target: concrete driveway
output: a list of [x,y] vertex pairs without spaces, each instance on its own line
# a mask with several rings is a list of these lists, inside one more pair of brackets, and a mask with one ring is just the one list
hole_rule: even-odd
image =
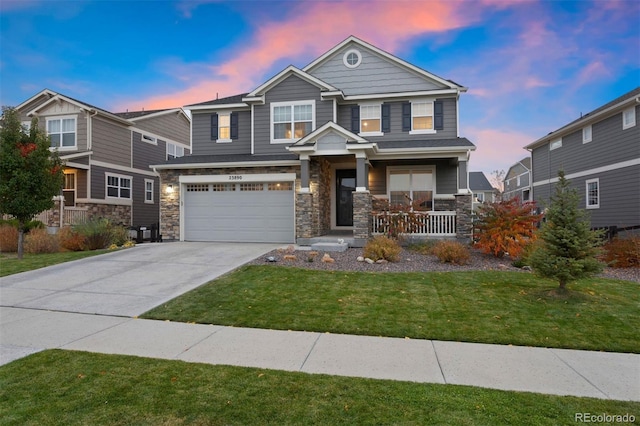
[[232,270],[280,246],[273,244],[172,242],[157,244],[144,244],[128,249],[0,278],[0,306],[80,313],[131,317],[140,315],[150,309]]

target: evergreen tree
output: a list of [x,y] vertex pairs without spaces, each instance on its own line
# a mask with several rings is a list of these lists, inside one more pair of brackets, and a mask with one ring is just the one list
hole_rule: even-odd
[[589,277],[600,272],[603,266],[596,256],[600,253],[601,237],[600,232],[590,230],[590,225],[585,211],[578,208],[579,198],[576,189],[569,189],[569,184],[562,170],[558,174],[559,180],[555,188],[555,193],[551,198],[551,203],[546,213],[546,221],[543,225],[538,235],[540,243],[529,259],[534,270],[540,276],[557,280],[559,284],[559,290],[564,292],[568,282],[582,278]]
[[19,239],[18,244],[18,259],[22,258],[25,225],[37,214],[54,206],[53,197],[60,194],[63,182],[63,176],[62,165],[57,152],[51,152],[49,138],[38,126],[38,120],[34,118],[28,135],[22,127],[18,112],[12,108],[3,108],[0,127],[0,214],[7,214],[13,216],[18,222]]

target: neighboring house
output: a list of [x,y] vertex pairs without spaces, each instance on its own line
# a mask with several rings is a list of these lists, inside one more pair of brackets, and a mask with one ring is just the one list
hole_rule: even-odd
[[478,205],[485,202],[489,203],[495,201],[495,197],[496,189],[491,184],[483,172],[469,172],[469,188],[472,194],[473,205],[472,206],[474,211]]
[[32,117],[37,117],[39,125],[51,137],[51,150],[56,150],[65,164],[62,209],[58,199],[54,209],[39,216],[51,226],[74,223],[95,218],[105,218],[127,226],[148,226],[159,222],[159,179],[157,174],[150,169],[149,165],[189,153],[189,141],[190,119],[181,108],[164,110],[118,113],[112,113],[53,91],[45,89],[16,107],[22,118],[23,127],[29,128]]
[[301,69],[291,65],[250,92],[187,106],[192,115],[192,155],[153,166],[161,175],[161,231],[164,237],[183,240],[276,242],[310,244],[317,237],[331,233],[348,232],[352,245],[362,245],[370,236],[383,231],[381,215],[372,209],[376,199],[410,208],[412,200],[417,208],[429,212],[419,233],[469,238],[471,231],[467,163],[475,145],[458,134],[458,97],[467,88],[421,69],[355,37],[350,37]]
[[531,151],[532,164],[533,198],[542,209],[548,204],[554,185],[557,181],[558,170],[564,170],[565,176],[579,193],[581,207],[587,209],[590,213],[592,228],[615,227],[619,229],[640,227],[640,87],[631,91],[532,143],[524,148]]
[[502,197],[505,201],[513,198],[518,198],[522,203],[532,201],[531,196],[531,157],[525,157],[510,167],[504,179],[504,189]]

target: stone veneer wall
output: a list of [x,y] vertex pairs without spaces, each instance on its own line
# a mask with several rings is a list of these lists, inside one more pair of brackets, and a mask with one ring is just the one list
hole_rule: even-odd
[[471,241],[473,228],[472,215],[472,196],[469,194],[456,194],[455,197],[456,223],[456,238]]
[[87,208],[87,220],[92,220],[101,218],[105,218],[116,224],[120,224],[128,227],[132,225],[132,205],[126,205],[101,204],[91,203],[77,203],[76,207],[83,207]]
[[331,170],[329,162],[322,158],[311,158],[310,165],[310,193],[296,193],[296,239],[308,239],[322,235],[330,229],[331,207]]
[[353,192],[353,236],[355,240],[354,245],[362,247],[371,236],[372,222],[372,195],[368,192]]
[[[299,182],[300,168],[295,166],[271,166],[267,167],[253,167],[210,169],[206,168],[202,169],[186,169],[160,170],[160,232],[163,236],[163,240],[178,240],[180,237],[180,204],[181,198],[179,180],[179,175],[214,175],[237,174],[265,174],[288,173],[296,173],[297,178],[296,185],[296,191],[299,190]],[[167,189],[168,185],[173,185],[173,193],[167,193]]]

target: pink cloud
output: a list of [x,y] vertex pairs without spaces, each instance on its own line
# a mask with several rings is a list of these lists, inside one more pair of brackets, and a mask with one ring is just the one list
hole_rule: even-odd
[[612,73],[610,69],[600,60],[597,60],[590,63],[581,69],[575,79],[574,85],[578,87],[578,88],[583,86],[596,80],[611,77]]
[[404,46],[409,39],[418,35],[431,32],[442,32],[462,27],[480,18],[478,14],[470,13],[468,3],[441,1],[428,2],[429,7],[416,7],[414,2],[389,2],[383,1],[361,2],[342,1],[338,2],[314,2],[296,3],[291,13],[282,21],[259,23],[252,40],[244,44],[249,46],[228,61],[208,68],[199,63],[194,67],[199,69],[195,76],[189,76],[186,67],[181,67],[180,73],[173,76],[178,80],[192,82],[185,89],[177,91],[164,90],[165,94],[141,100],[125,101],[121,107],[132,109],[133,104],[149,109],[179,106],[214,99],[216,92],[222,97],[252,90],[272,73],[274,65],[285,58],[291,61],[308,61],[321,54],[348,36],[353,34],[385,50],[393,52]]
[[479,170],[484,171],[487,175],[494,170],[502,170],[507,171],[509,167],[524,157],[528,156],[528,152],[522,148],[535,140],[537,136],[520,131],[488,128],[467,127],[464,130],[465,135],[476,144],[477,148],[471,155],[470,164],[470,170],[474,171]]

